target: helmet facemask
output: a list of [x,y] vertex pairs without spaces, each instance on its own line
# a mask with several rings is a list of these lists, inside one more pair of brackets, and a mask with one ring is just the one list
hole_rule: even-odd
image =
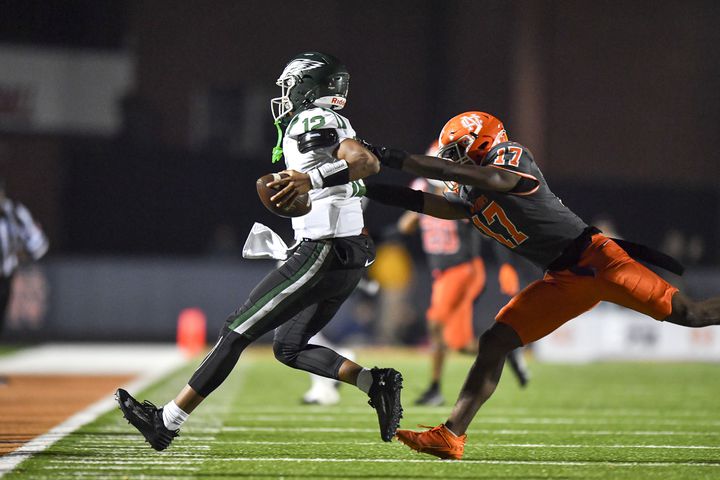
[[277,97],[271,99],[271,108],[274,121],[276,122],[284,117],[293,110],[293,104],[289,97],[291,90],[297,83],[297,77],[290,75],[292,76],[281,77],[275,82],[281,89],[281,96]]
[[[470,134],[462,137],[456,141],[442,147],[438,151],[437,156],[443,159],[460,164],[476,164],[468,155],[468,151],[476,138]],[[454,181],[444,181],[445,185],[452,191],[457,191],[459,184]]]

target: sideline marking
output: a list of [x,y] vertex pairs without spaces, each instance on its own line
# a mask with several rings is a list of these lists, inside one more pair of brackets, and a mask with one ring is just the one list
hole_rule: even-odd
[[[81,427],[93,421],[103,414],[113,409],[117,404],[111,394],[72,416],[47,432],[31,440],[12,452],[0,457],[0,477],[13,470],[21,463],[35,454],[43,451],[59,440]],[[141,372],[139,378],[122,387],[128,390],[138,391],[143,390],[189,361],[178,354],[165,355],[164,362],[149,362],[145,365],[154,369],[148,372]],[[63,363],[56,357],[52,365],[59,365]],[[116,357],[112,363],[116,364],[120,363]],[[27,351],[22,351],[24,357]]]

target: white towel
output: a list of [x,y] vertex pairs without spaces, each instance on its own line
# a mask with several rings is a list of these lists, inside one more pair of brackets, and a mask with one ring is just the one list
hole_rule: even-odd
[[242,254],[245,259],[265,259],[286,260],[289,256],[294,247],[288,247],[281,237],[268,227],[260,223],[255,222],[248,236],[244,245]]

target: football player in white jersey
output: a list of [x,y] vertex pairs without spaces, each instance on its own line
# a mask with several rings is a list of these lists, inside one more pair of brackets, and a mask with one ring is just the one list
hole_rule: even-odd
[[373,242],[365,233],[360,197],[365,189],[360,179],[379,171],[379,160],[354,138],[355,132],[347,119],[336,112],[345,105],[350,77],[345,67],[333,56],[317,52],[297,54],[286,66],[276,83],[281,89],[281,96],[271,100],[273,114],[282,144],[273,149],[273,162],[284,156],[289,177],[275,183],[281,190],[273,199],[280,204],[287,203],[299,194],[309,192],[313,207],[308,214],[292,219],[297,244],[289,258],[264,278],[250,294],[248,300],[227,318],[216,344],[177,396],[159,409],[147,401],[140,403],[125,390],[118,389],[116,396],[124,417],[140,431],[153,448],[159,451],[168,447],[191,412],[226,379],[246,347],[266,333],[275,330],[273,349],[277,359],[289,366],[354,385],[369,396],[369,404],[376,409],[382,440],[390,442],[395,433],[403,412],[400,402],[401,374],[392,368],[366,369],[325,346],[309,344],[309,340],[327,324],[354,289],[375,254]]

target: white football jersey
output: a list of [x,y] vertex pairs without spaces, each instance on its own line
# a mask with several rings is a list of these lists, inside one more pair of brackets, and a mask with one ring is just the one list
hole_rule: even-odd
[[[356,135],[348,119],[329,109],[315,107],[301,112],[294,117],[286,129],[283,141],[283,150],[286,167],[304,173],[325,163],[338,161],[332,154],[341,142]],[[315,240],[326,238],[351,236],[360,234],[364,224],[360,197],[349,196],[347,185],[311,190],[309,194],[312,202],[312,209],[308,214],[291,219],[296,241],[306,238]],[[339,139],[336,145],[316,149],[303,154],[298,149],[298,136],[315,129],[335,129]]]

